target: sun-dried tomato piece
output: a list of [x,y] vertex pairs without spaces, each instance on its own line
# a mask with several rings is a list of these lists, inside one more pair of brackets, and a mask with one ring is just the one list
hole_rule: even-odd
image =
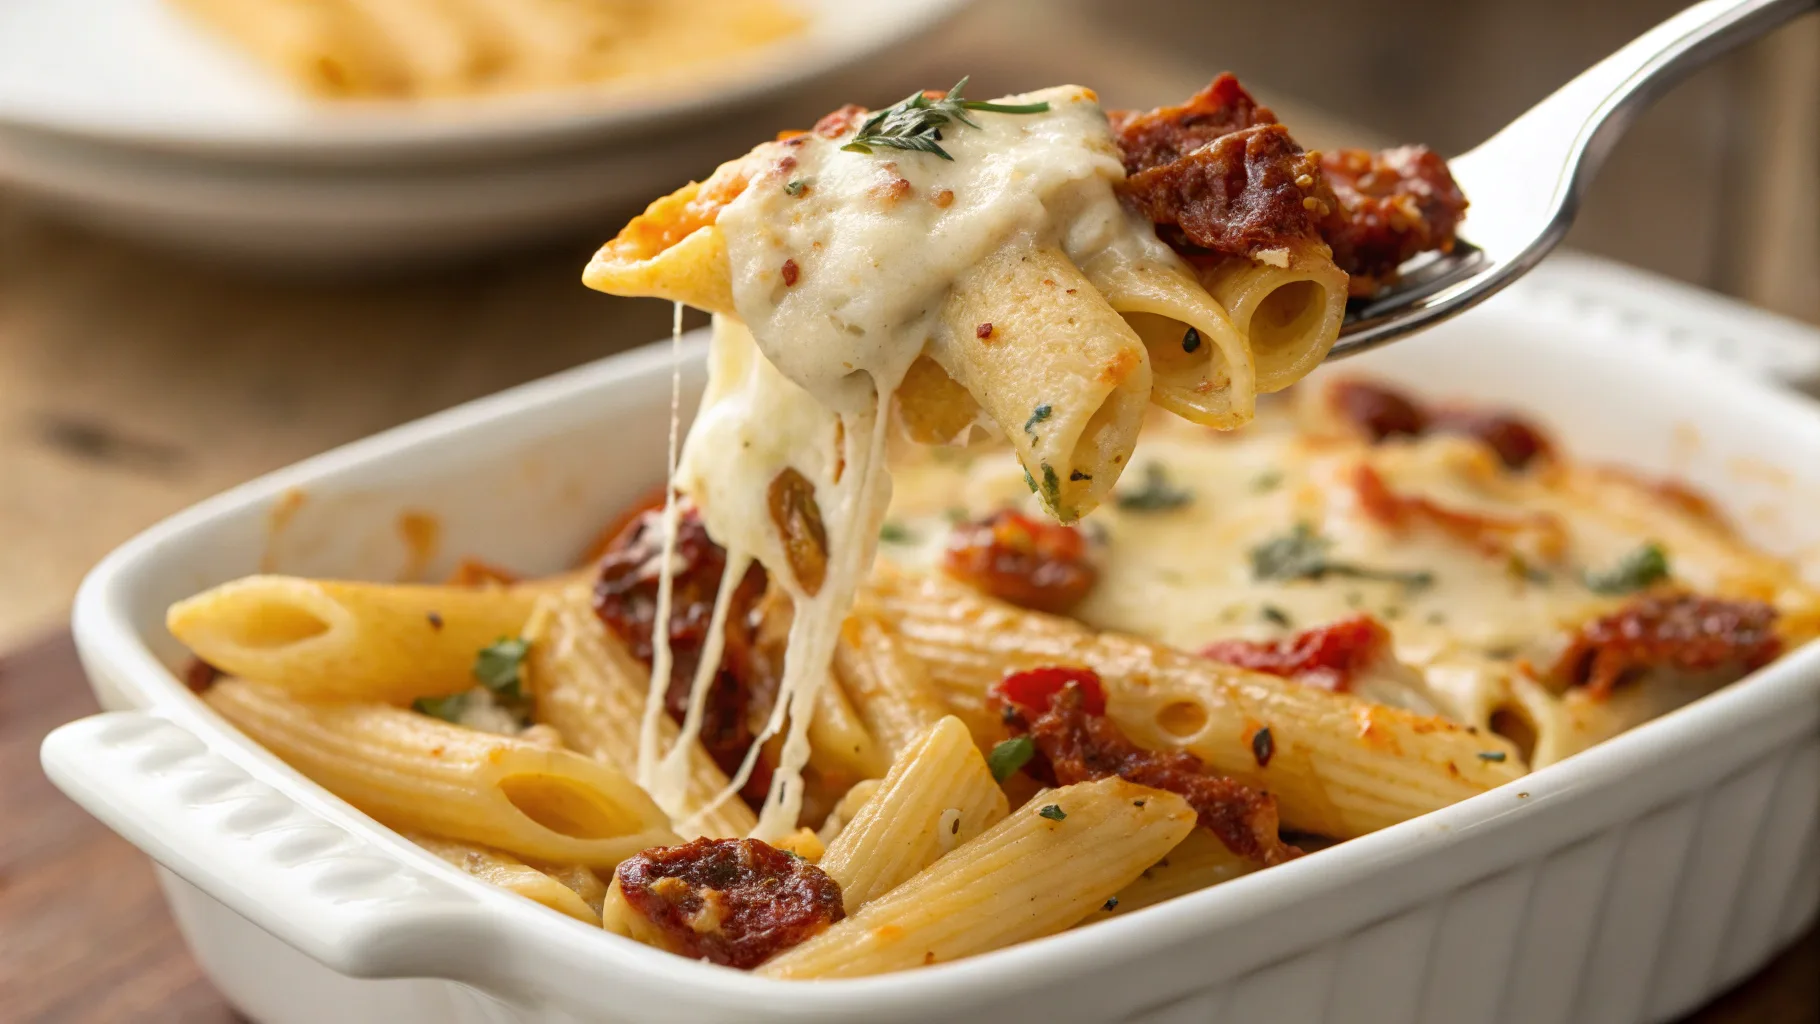
[[1550,455],[1552,447],[1547,437],[1537,427],[1520,417],[1503,411],[1474,409],[1463,407],[1442,407],[1432,413],[1428,429],[1437,433],[1456,434],[1474,437],[1492,449],[1504,464],[1512,468],[1523,468],[1536,458]]
[[769,513],[783,540],[785,553],[797,582],[808,595],[813,596],[818,593],[826,578],[828,554],[827,535],[812,483],[795,468],[786,468],[773,479],[766,492]]
[[999,699],[1037,714],[1047,711],[1053,701],[1069,684],[1079,688],[1084,708],[1089,715],[1104,715],[1106,710],[1106,693],[1100,677],[1091,669],[1082,667],[1046,666],[1011,673],[992,687],[992,694]]
[[1107,115],[1122,154],[1128,175],[1177,160],[1222,136],[1255,125],[1279,123],[1273,111],[1257,103],[1232,74],[1224,72],[1182,105],[1157,108],[1147,112],[1112,110]]
[[1131,174],[1120,187],[1127,201],[1159,227],[1159,234],[1179,250],[1211,252],[1246,257],[1268,250],[1300,248],[1308,243],[1318,244],[1320,219],[1333,209],[1333,199],[1322,180],[1317,160],[1299,147],[1280,124],[1261,124],[1225,134],[1174,161]]
[[1369,671],[1381,659],[1390,655],[1392,638],[1388,629],[1370,615],[1359,615],[1303,631],[1282,640],[1258,641],[1233,639],[1217,642],[1201,650],[1202,656],[1240,667],[1296,680],[1302,683],[1337,692],[1347,692],[1356,678]]
[[1778,612],[1770,605],[1754,600],[1725,600],[1685,593],[1641,595],[1613,613],[1581,625],[1551,671],[1551,677],[1568,685],[1585,687],[1593,697],[1603,698],[1620,684],[1652,670],[1692,672],[1728,671],[1738,678],[1774,660],[1781,653],[1781,643],[1774,630]]
[[[758,708],[752,688],[755,674],[753,643],[757,605],[767,585],[765,571],[755,562],[742,578],[729,605],[721,664],[709,688],[699,739],[721,769],[734,773],[754,739],[754,719],[761,721],[768,708]],[[679,723],[685,718],[692,683],[704,651],[715,602],[726,567],[726,552],[709,537],[695,509],[683,509],[678,518],[668,638],[672,657],[670,679],[665,698],[666,711]],[[642,512],[607,546],[592,600],[597,617],[646,665],[651,665],[663,544],[662,508]],[[745,791],[762,800],[770,775],[760,765]]]
[[1075,527],[1039,521],[1012,510],[1003,510],[977,522],[956,525],[942,563],[947,573],[995,597],[1026,608],[1059,614],[1068,611],[1087,595],[1097,579],[1097,571],[1089,559],[1085,539]]
[[1364,150],[1338,150],[1323,154],[1319,162],[1338,205],[1324,221],[1321,232],[1333,250],[1334,261],[1351,276],[1352,295],[1372,295],[1395,276],[1398,266],[1418,254],[1429,250],[1451,251],[1457,227],[1469,204],[1440,156],[1423,146],[1404,146],[1374,154]]
[[1067,682],[1038,715],[1025,706],[1000,702],[1002,717],[1014,734],[1030,736],[1038,754],[1024,769],[1040,780],[1068,785],[1116,775],[1132,783],[1178,793],[1196,810],[1199,824],[1211,830],[1231,852],[1270,866],[1299,856],[1301,851],[1280,839],[1275,799],[1230,778],[1209,774],[1198,757],[1186,751],[1151,751],[1133,744],[1110,718],[1090,710],[1088,691],[1080,682]]
[[807,860],[752,839],[702,839],[678,846],[651,849],[621,862],[614,873],[620,892],[629,907],[650,927],[646,934],[674,953],[739,969],[751,969],[780,952],[814,936],[845,916],[840,885]]
[[1374,443],[1390,437],[1443,433],[1473,437],[1493,450],[1508,468],[1523,469],[1537,458],[1551,456],[1553,447],[1547,436],[1539,427],[1519,416],[1503,410],[1478,408],[1464,405],[1446,405],[1432,409],[1396,389],[1372,381],[1349,379],[1336,382],[1327,392],[1327,401],[1335,416],[1352,425]]
[[1410,397],[1393,389],[1371,381],[1348,379],[1335,383],[1327,393],[1328,403],[1335,414],[1358,429],[1374,443],[1393,436],[1419,436],[1428,429],[1428,417],[1425,409]]

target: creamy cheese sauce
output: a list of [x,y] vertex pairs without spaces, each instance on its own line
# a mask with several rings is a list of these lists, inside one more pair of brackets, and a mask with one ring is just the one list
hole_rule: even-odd
[[979,128],[956,125],[943,132],[942,146],[954,159],[878,147],[871,155],[841,150],[851,136],[832,139],[813,134],[758,149],[753,159],[773,167],[720,212],[717,223],[726,238],[737,310],[777,369],[832,409],[851,413],[867,408],[874,394],[890,394],[923,349],[942,340],[938,313],[955,279],[1008,240],[1024,236],[1059,246],[1084,270],[1104,262],[1180,264],[1179,258],[1117,200],[1112,186],[1124,177],[1119,151],[1094,93],[1078,86],[1061,86],[999,101],[1018,104],[1048,102],[1048,112],[1025,114],[969,112]]
[[[1667,545],[1676,576],[1697,587],[1737,560],[1735,554],[1680,542],[1679,518],[1656,506],[1651,514],[1621,515],[1585,494],[1549,483],[1542,475],[1482,474],[1488,452],[1474,443],[1445,435],[1372,447],[1305,434],[1285,401],[1263,406],[1257,421],[1238,434],[1223,435],[1164,417],[1149,423],[1118,494],[1133,494],[1152,464],[1192,500],[1177,509],[1138,511],[1111,500],[1081,528],[1093,543],[1099,581],[1072,614],[1092,626],[1146,637],[1189,651],[1226,639],[1270,640],[1366,612],[1390,628],[1399,660],[1419,670],[1419,677],[1384,676],[1359,687],[1367,699],[1441,713],[1481,727],[1509,694],[1508,681],[1518,657],[1548,664],[1566,629],[1625,600],[1595,593],[1578,579],[1583,568],[1611,566],[1647,539]],[[881,556],[909,568],[937,569],[954,522],[1010,506],[1034,515],[1040,507],[1003,449],[985,447],[961,453],[900,452],[898,495],[887,521]],[[1546,513],[1559,519],[1567,544],[1558,559],[1521,568],[1428,525],[1389,530],[1360,507],[1350,479],[1360,462],[1370,462],[1397,495],[1424,496],[1453,509],[1509,517]],[[1329,542],[1332,559],[1376,570],[1429,573],[1428,585],[1329,576],[1319,580],[1257,579],[1251,551],[1298,524],[1307,523]]]

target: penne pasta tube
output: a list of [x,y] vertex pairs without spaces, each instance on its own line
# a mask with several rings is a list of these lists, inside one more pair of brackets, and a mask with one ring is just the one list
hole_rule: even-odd
[[397,94],[407,89],[407,77],[395,54],[368,35],[350,9],[339,0],[177,0],[177,5],[314,94],[332,97],[369,94]]
[[1083,924],[1134,911],[1250,873],[1261,867],[1257,861],[1234,854],[1208,829],[1196,828],[1156,863],[1144,869],[1137,879],[1119,890],[1113,898],[1117,901],[1105,912],[1090,916]]
[[911,365],[897,391],[896,416],[906,437],[916,443],[928,445],[962,444],[970,439],[976,426],[983,426],[983,411],[970,393],[927,354],[918,357]]
[[[364,34],[395,55],[408,81],[407,92],[419,96],[453,95],[472,91],[477,81],[499,66],[500,55],[486,34],[461,16],[458,0],[342,0]],[[270,0],[253,0],[254,7]]]
[[1095,508],[1111,491],[1133,448],[1152,392],[1149,358],[1141,340],[1059,248],[1029,242],[1002,244],[960,274],[939,316],[946,328],[929,354],[977,400],[1009,440],[1045,505],[1062,521],[1071,522]]
[[209,705],[243,732],[315,782],[387,825],[492,847],[526,858],[607,868],[644,849],[678,841],[662,812],[625,774],[587,757],[451,725],[421,714],[378,704],[319,703],[300,700],[279,688],[225,678],[204,695]]
[[[555,727],[568,747],[604,762],[630,777],[636,774],[640,730],[650,674],[601,623],[593,613],[589,591],[580,587],[541,598],[525,633],[531,645],[526,660],[527,687],[533,696],[535,720]],[[676,810],[678,824],[690,818],[726,786],[728,778],[696,742],[688,755],[685,806]],[[703,835],[725,838],[744,836],[756,826],[756,817],[743,802],[733,798],[691,821]],[[680,732],[667,714],[659,719],[660,742],[668,750]]]
[[1082,268],[1113,309],[1123,315],[1144,344],[1150,358],[1154,403],[1195,423],[1229,430],[1252,420],[1255,410],[1256,373],[1252,345],[1227,312],[1202,286],[1186,264],[1159,243],[1155,251],[1146,250],[1134,257],[1120,248],[1109,249],[1088,260]]
[[890,628],[871,611],[856,609],[844,623],[833,663],[837,681],[867,730],[893,764],[901,760],[909,748],[948,713],[940,697],[932,687],[922,664],[904,652]]
[[595,254],[581,276],[586,287],[620,296],[661,298],[720,315],[736,315],[726,238],[715,224],[720,209],[746,187],[749,175],[744,157],[722,165],[706,183],[691,183],[653,202]]
[[1005,816],[1008,803],[962,721],[950,716],[939,721],[908,748],[878,788],[841,831],[820,860],[820,867],[841,886],[845,910],[850,913],[905,881],[954,848],[967,842]]
[[407,704],[416,698],[461,692],[474,686],[473,668],[479,650],[505,637],[517,637],[530,613],[536,594],[517,588],[472,588],[317,580],[261,575],[234,580],[172,605],[166,616],[167,629],[202,660],[228,674],[256,679],[303,697]]
[[[1438,717],[1368,703],[1357,698],[1230,666],[1123,635],[1098,632],[1072,620],[1017,609],[940,576],[912,576],[881,568],[874,576],[870,596],[912,655],[923,661],[948,704],[972,725],[995,730],[976,738],[987,744],[1000,736],[987,709],[987,690],[1011,671],[1048,665],[1085,665],[1100,674],[1108,690],[1108,714],[1133,741],[1149,749],[1187,749],[1214,771],[1276,795],[1285,827],[1348,839],[1465,799],[1515,778],[1527,771],[1517,747],[1501,736]],[[1274,754],[1262,765],[1252,742],[1264,727],[1270,730]]]
[[600,924],[599,897],[591,901],[578,889],[582,875],[592,879],[604,898],[605,886],[589,869],[576,866],[551,870],[563,872],[564,877],[532,867],[512,856],[489,848],[415,832],[405,832],[405,838],[477,879],[507,890],[583,922],[595,925]]
[[1089,915],[1182,840],[1194,828],[1195,814],[1179,796],[1109,778],[1045,792],[900,886],[862,906],[856,913],[759,967],[757,973],[779,979],[814,979],[865,976],[964,958],[1062,931]]
[[1348,289],[1348,276],[1335,265],[1325,245],[1312,244],[1301,250],[1276,250],[1284,266],[1231,256],[1199,270],[1200,282],[1230,317],[1233,326],[1248,341],[1256,369],[1256,390],[1262,394],[1281,390],[1303,378],[1328,355],[1343,325]]

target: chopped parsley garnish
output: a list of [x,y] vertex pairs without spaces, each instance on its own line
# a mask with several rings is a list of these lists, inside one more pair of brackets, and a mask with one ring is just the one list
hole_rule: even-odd
[[1500,751],[1481,751],[1476,755],[1480,760],[1488,762],[1495,762],[1500,763],[1507,760],[1507,753]]
[[1331,542],[1317,533],[1305,523],[1298,523],[1290,533],[1274,538],[1254,547],[1250,553],[1254,579],[1290,581],[1307,579],[1317,581],[1333,576],[1400,583],[1411,588],[1433,584],[1433,574],[1425,571],[1408,571],[1373,569],[1331,558],[1328,553]]
[[1251,746],[1255,761],[1260,768],[1267,767],[1275,752],[1274,738],[1270,728],[1266,726],[1255,731],[1251,739]]
[[903,524],[893,521],[887,521],[880,526],[879,538],[882,542],[896,544],[911,542],[915,539],[915,535]]
[[1014,114],[1031,114],[1047,112],[1050,108],[1047,102],[1024,104],[1005,104],[963,99],[962,92],[970,78],[964,76],[942,99],[932,99],[920,90],[891,106],[872,113],[862,124],[852,141],[841,147],[845,151],[872,154],[874,146],[930,153],[948,161],[954,158],[941,147],[942,132],[955,122],[977,129],[981,126],[966,115],[968,111]]
[[1278,471],[1267,471],[1254,478],[1251,484],[1252,490],[1256,493],[1266,493],[1275,489],[1283,483],[1283,475]]
[[1260,607],[1260,615],[1268,621],[1282,628],[1292,628],[1292,620],[1284,610],[1274,605],[1266,604]]
[[808,186],[807,181],[800,179],[790,181],[784,187],[784,191],[789,195],[793,197],[797,197],[803,194]]
[[966,521],[969,517],[967,510],[963,507],[953,506],[944,510],[943,516],[950,524],[957,524]]
[[1184,335],[1182,341],[1182,348],[1185,353],[1193,353],[1198,350],[1202,343],[1202,339],[1197,329],[1189,326]]
[[479,651],[472,670],[473,675],[480,683],[499,697],[509,700],[522,700],[524,696],[521,687],[521,669],[523,660],[528,650],[528,642],[520,638],[502,638]]
[[1073,482],[1087,481],[1092,479],[1092,476],[1077,469],[1071,470],[1069,479]]
[[1029,490],[1033,493],[1037,491],[1037,484],[1027,468],[1024,469],[1024,478]]
[[431,628],[440,632],[444,625],[444,621],[441,615],[435,611],[429,611],[426,615],[426,619]]
[[997,743],[987,757],[987,764],[995,781],[1002,783],[1031,760],[1035,752],[1034,742],[1029,737],[1017,737]]
[[1588,588],[1600,594],[1616,595],[1634,592],[1666,579],[1670,576],[1670,567],[1665,550],[1655,542],[1651,541],[1626,554],[1610,569],[1602,571],[1587,571],[1582,578]]
[[1042,404],[1035,407],[1024,425],[1024,430],[1029,434],[1034,426],[1047,420],[1052,415],[1052,407],[1048,404]]
[[1551,581],[1550,575],[1531,565],[1526,558],[1520,554],[1512,553],[1509,557],[1506,568],[1507,574],[1513,579],[1536,584],[1545,584]]
[[1119,899],[1115,896],[1107,899],[1103,905],[1102,911],[1112,911],[1119,905]]
[[467,706],[467,695],[465,692],[439,697],[424,697],[416,699],[411,708],[418,713],[452,723],[459,723]]
[[1059,821],[1064,820],[1067,816],[1066,812],[1056,804],[1049,804],[1041,808],[1038,813],[1043,818],[1055,821]]
[[1144,466],[1144,483],[1136,490],[1118,492],[1115,496],[1116,505],[1123,511],[1144,512],[1173,510],[1190,504],[1194,497],[1191,492],[1176,487],[1170,482],[1167,469],[1160,463],[1152,462]]

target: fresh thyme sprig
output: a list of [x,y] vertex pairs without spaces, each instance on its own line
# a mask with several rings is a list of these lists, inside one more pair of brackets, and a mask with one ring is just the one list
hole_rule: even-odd
[[977,129],[981,126],[967,116],[967,110],[1012,114],[1030,114],[1046,112],[1051,108],[1047,102],[1024,104],[1004,104],[964,99],[961,93],[969,80],[969,76],[963,78],[941,99],[932,99],[920,91],[891,106],[872,113],[861,126],[853,140],[840,148],[847,151],[871,154],[874,146],[930,153],[952,162],[952,156],[941,147],[942,131],[954,121]]

